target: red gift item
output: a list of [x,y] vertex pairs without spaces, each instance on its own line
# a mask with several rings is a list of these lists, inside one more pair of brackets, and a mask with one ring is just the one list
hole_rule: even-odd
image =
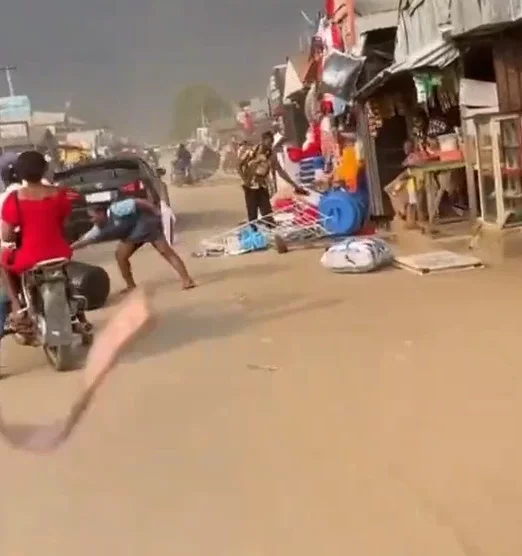
[[332,114],[334,110],[333,102],[329,100],[322,100],[321,103],[321,110],[323,114]]
[[334,48],[340,51],[344,51],[344,47],[341,29],[339,25],[332,23],[331,28],[332,43]]
[[315,222],[319,219],[320,215],[318,208],[308,204],[305,208],[300,204],[297,206],[293,198],[281,199],[282,198],[274,200],[272,204],[273,211],[283,211],[290,214],[295,213],[295,219],[294,223],[304,225]]
[[333,16],[335,12],[335,1],[333,0],[325,0],[325,9],[327,17],[329,18],[333,17]]
[[289,147],[291,146],[287,147],[287,153],[288,157],[291,161],[292,162],[296,163],[301,161],[303,157],[303,152],[302,148],[298,147]]

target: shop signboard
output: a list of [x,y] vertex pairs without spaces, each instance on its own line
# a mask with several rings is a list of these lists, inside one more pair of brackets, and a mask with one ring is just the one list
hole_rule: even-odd
[[0,98],[0,132],[0,138],[5,139],[28,137],[28,127],[31,117],[31,104],[28,96],[13,96]]

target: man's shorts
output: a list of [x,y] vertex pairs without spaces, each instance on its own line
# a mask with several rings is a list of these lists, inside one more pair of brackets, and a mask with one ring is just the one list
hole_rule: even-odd
[[154,242],[159,240],[164,237],[162,222],[161,217],[151,214],[141,215],[141,216],[128,236],[127,236],[126,241],[130,241],[134,243],[141,243],[141,244]]

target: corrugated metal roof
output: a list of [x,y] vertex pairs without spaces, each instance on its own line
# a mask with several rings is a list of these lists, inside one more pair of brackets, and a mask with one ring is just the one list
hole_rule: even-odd
[[398,23],[398,10],[390,10],[362,16],[356,17],[356,29],[358,36],[371,31],[396,27]]
[[398,12],[399,0],[355,0],[355,10],[356,14],[362,16],[374,14],[380,12],[393,11]]
[[479,32],[483,30],[491,30],[522,20],[522,0],[483,0],[480,2],[471,2],[468,0],[452,0],[451,13],[453,32],[454,36],[468,33]]
[[403,71],[410,71],[423,68],[444,68],[458,58],[459,52],[453,44],[441,40],[430,44],[409,56],[405,61],[398,64],[394,64],[388,69],[395,73]]
[[382,71],[356,93],[356,97],[367,97],[389,80],[392,76],[411,71],[434,68],[441,69],[448,66],[458,58],[459,54],[458,50],[451,44],[441,40],[431,44],[409,57],[403,62],[399,63],[395,63],[386,68]]

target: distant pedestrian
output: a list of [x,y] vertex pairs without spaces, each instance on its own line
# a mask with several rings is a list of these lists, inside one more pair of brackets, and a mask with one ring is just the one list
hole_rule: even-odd
[[307,195],[307,191],[299,186],[295,182],[281,166],[277,159],[274,149],[274,135],[272,131],[265,131],[262,136],[261,142],[256,145],[243,144],[240,148],[238,154],[239,159],[238,172],[243,181],[242,185],[244,190],[248,220],[252,222],[258,219],[258,212],[263,217],[263,221],[270,227],[275,227],[275,221],[271,215],[272,211],[270,199],[270,184],[272,169],[294,188],[295,193]]

